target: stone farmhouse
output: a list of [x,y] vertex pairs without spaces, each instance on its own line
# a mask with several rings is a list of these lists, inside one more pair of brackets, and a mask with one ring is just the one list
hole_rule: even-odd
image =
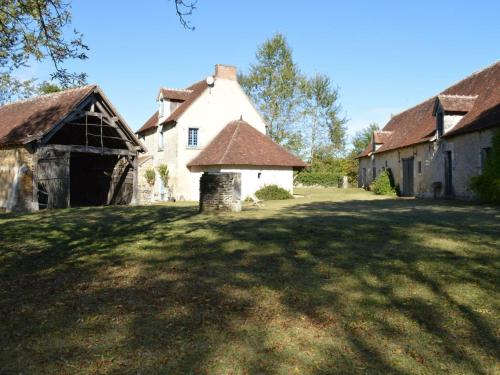
[[[199,183],[202,172],[234,172],[241,173],[241,196],[245,198],[254,194],[263,185],[275,184],[293,192],[293,169],[307,167],[305,163],[271,140],[266,134],[266,123],[237,82],[237,72],[235,67],[224,65],[216,65],[215,74],[184,89],[161,88],[157,96],[158,109],[137,133],[148,149],[148,154],[140,160],[140,178],[141,198],[147,200],[199,200]],[[157,172],[154,186],[149,186],[144,177],[145,171],[152,168],[156,169],[163,164],[167,165],[169,170],[169,179],[166,187]]]
[[61,208],[79,206],[113,204],[127,204],[137,200],[138,184],[138,155],[146,150],[98,86],[90,85],[75,89],[72,89],[0,106],[0,210],[35,210],[49,208]]
[[359,187],[368,187],[380,172],[386,169],[390,169],[403,196],[414,196],[428,198],[445,198],[474,199],[474,194],[469,188],[470,177],[481,174],[483,165],[491,150],[493,133],[500,129],[500,61],[483,70],[473,74],[443,91],[439,94],[393,117],[381,131],[374,132],[371,144],[359,156]]

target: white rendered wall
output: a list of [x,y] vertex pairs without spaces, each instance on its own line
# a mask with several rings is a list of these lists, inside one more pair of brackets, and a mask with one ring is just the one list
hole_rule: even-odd
[[290,167],[284,167],[230,166],[223,166],[219,167],[193,168],[193,173],[191,173],[191,185],[192,193],[189,200],[199,200],[199,179],[204,171],[211,172],[232,172],[241,173],[241,195],[242,199],[253,196],[256,191],[266,185],[277,185],[293,193],[293,169]]

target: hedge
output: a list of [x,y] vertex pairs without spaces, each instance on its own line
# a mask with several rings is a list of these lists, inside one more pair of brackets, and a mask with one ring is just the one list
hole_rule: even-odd
[[342,175],[337,173],[321,172],[302,172],[296,175],[295,182],[297,184],[301,184],[305,186],[313,186],[317,185],[326,187],[337,186],[341,183],[342,179]]

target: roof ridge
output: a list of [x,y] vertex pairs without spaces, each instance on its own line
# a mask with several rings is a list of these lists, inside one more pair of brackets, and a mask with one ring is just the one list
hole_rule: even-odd
[[96,84],[90,84],[82,86],[68,89],[55,92],[51,93],[46,93],[38,95],[28,98],[18,100],[1,105],[0,107],[4,107],[19,104],[21,104],[41,99],[50,99],[51,97],[55,97],[59,95],[80,90],[87,89],[91,87],[98,87],[98,85]]
[[456,86],[463,81],[467,80],[471,78],[476,75],[477,75],[487,70],[492,68],[498,64],[500,64],[500,60],[497,60],[491,64],[481,69],[476,71],[461,79],[457,81],[449,86],[444,90],[441,93],[450,89]]
[[479,95],[468,95],[450,94],[439,94],[438,97],[455,98],[462,98],[467,99],[474,98],[474,99],[478,98]]
[[236,134],[239,130],[240,123],[237,120],[236,124],[236,128],[232,135],[230,140],[227,146],[225,151],[220,160],[221,164],[222,163],[230,148],[232,144]]
[[162,87],[159,89],[164,90],[177,91],[190,93],[194,90],[190,89],[182,89],[167,87]]

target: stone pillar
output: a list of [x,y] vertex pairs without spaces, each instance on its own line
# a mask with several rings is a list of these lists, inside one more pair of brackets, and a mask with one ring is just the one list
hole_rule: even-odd
[[200,179],[200,195],[199,208],[200,212],[221,211],[241,211],[241,173],[217,172],[204,172]]

